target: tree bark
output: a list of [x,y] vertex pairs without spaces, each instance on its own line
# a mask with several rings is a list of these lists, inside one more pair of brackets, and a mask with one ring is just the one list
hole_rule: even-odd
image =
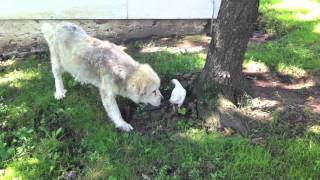
[[[206,64],[195,85],[195,93],[198,100],[199,114],[202,118],[215,117],[215,121],[214,124],[220,126],[224,124],[239,124],[238,121],[226,122],[224,123],[222,119],[223,115],[221,111],[226,111],[218,107],[220,103],[219,97],[230,100],[232,102],[237,105],[240,96],[241,98],[247,89],[245,79],[242,72],[242,66],[249,39],[252,34],[258,13],[259,0],[222,0],[221,6],[217,20],[212,29],[212,38],[206,60]],[[239,126],[237,129],[242,129],[243,132],[245,128]],[[211,113],[219,111],[218,115]],[[218,96],[220,93],[222,96]],[[230,119],[229,115],[227,118]]]

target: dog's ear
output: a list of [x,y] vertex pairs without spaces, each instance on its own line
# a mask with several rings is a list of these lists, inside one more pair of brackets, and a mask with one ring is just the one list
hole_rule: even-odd
[[138,81],[135,83],[131,83],[131,87],[130,88],[139,96],[143,96],[147,94],[147,86],[144,80],[140,80],[142,81]]
[[138,69],[131,74],[128,83],[128,89],[131,89],[136,94],[140,96],[146,95],[152,86],[159,81],[160,84],[160,81],[157,75],[151,68],[148,64],[143,64],[139,66]]
[[128,82],[128,86],[127,88],[129,89],[137,95],[139,96],[143,96],[147,94],[148,87],[148,83],[149,83],[147,78],[139,76],[135,76],[131,78],[130,79]]

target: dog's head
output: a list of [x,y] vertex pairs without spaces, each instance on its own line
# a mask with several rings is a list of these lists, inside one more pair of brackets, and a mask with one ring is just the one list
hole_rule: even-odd
[[127,89],[130,93],[131,94],[129,98],[130,98],[137,103],[141,102],[146,104],[150,104],[154,106],[159,106],[163,97],[159,89],[160,85],[160,79],[158,76],[151,67],[147,64],[141,64],[128,80],[128,89]]

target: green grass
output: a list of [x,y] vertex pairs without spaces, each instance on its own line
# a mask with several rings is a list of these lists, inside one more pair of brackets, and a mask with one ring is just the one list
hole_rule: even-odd
[[266,65],[270,70],[294,76],[301,76],[311,72],[318,71],[320,70],[320,32],[318,29],[320,22],[320,15],[319,11],[320,5],[316,1],[308,0],[301,1],[297,0],[288,1],[288,0],[281,1],[277,0],[267,0],[262,1],[260,11],[263,16],[262,21],[266,21],[266,31],[271,34],[277,39],[269,42],[261,46],[250,46],[247,53],[246,58],[245,65],[251,62],[260,62]]
[[149,63],[154,69],[154,70],[160,74],[174,74],[177,72],[182,73],[186,73],[192,71],[200,72],[204,66],[206,55],[202,53],[172,53],[165,51],[159,51],[161,52],[149,53],[142,54],[140,53],[134,53],[133,56],[135,59],[139,59],[140,62],[145,63]]
[[[0,72],[0,169],[5,169],[5,176],[0,175],[0,179],[62,179],[72,170],[77,172],[77,176],[83,179],[142,179],[142,173],[154,179],[299,179],[316,179],[320,177],[320,131],[308,131],[307,127],[292,127],[288,122],[283,121],[284,115],[278,112],[274,113],[272,123],[265,125],[261,130],[268,143],[264,146],[252,144],[249,136],[243,137],[227,137],[214,133],[207,133],[203,127],[192,121],[181,119],[174,121],[170,121],[175,130],[167,132],[157,131],[153,133],[141,133],[137,131],[130,133],[122,133],[116,130],[103,109],[97,89],[90,86],[81,86],[68,75],[64,75],[64,82],[68,91],[65,99],[58,101],[53,99],[54,85],[49,62],[33,57],[23,60],[15,60]],[[277,1],[263,0],[261,4],[261,10],[266,19],[268,31],[275,33],[277,38],[261,46],[251,46],[248,51],[246,63],[255,62],[261,62],[274,71],[294,73],[301,71],[309,72],[319,70],[320,38],[316,28],[319,23],[318,19],[306,20],[296,18],[297,14],[307,14],[306,10],[292,11],[273,7]],[[135,58],[143,62],[148,62],[161,74],[167,74],[181,72],[200,71],[204,63],[205,56],[201,54],[159,52],[147,54],[134,54]],[[297,135],[296,130],[302,132]]]

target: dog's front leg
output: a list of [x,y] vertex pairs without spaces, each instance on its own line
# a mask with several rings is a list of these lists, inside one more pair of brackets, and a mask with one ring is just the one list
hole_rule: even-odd
[[116,102],[115,97],[110,91],[110,90],[105,88],[101,88],[100,91],[101,96],[103,104],[104,107],[107,113],[111,120],[115,123],[116,127],[124,131],[128,131],[126,132],[133,130],[133,128],[131,125],[124,121],[121,115],[120,111]]
[[56,90],[54,95],[55,99],[59,100],[65,97],[66,92],[67,92],[64,87],[62,78],[63,68],[57,58],[55,54],[53,53],[51,53],[51,58],[52,70],[53,76],[54,74],[55,86]]

